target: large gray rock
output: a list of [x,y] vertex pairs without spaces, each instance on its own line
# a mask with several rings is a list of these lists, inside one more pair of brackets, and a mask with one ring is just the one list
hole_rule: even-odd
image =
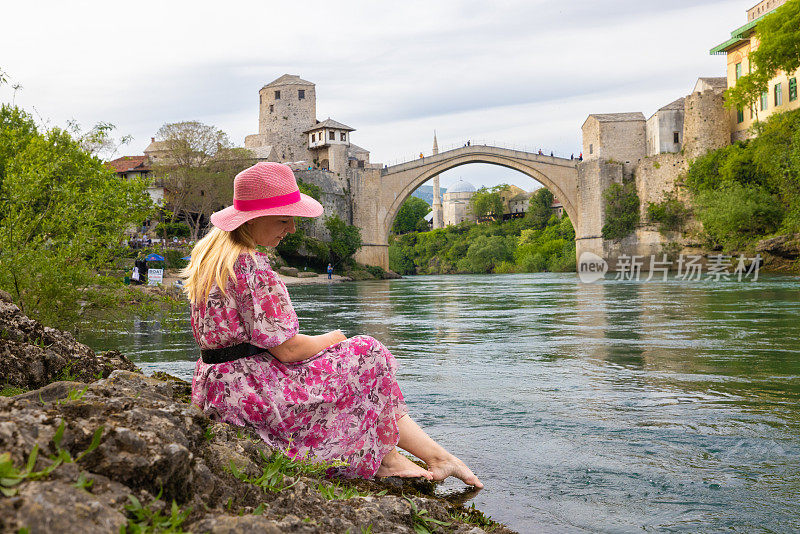
[[[396,479],[341,482],[359,489],[364,496],[328,500],[318,488],[331,482],[317,476],[286,476],[284,490],[271,493],[232,475],[231,464],[253,480],[263,474],[263,453],[270,454],[260,437],[249,431],[211,420],[188,401],[190,389],[187,383],[164,374],[146,378],[120,353],[97,355],[68,334],[45,327],[21,314],[15,305],[0,300],[0,323],[5,330],[0,345],[0,357],[4,358],[0,379],[22,387],[43,387],[12,397],[0,398],[0,462],[11,462],[17,471],[25,470],[34,449],[39,450],[31,471],[41,473],[12,486],[0,481],[7,496],[0,498],[0,532],[15,532],[27,528],[30,534],[58,532],[118,532],[135,517],[126,507],[133,497],[151,512],[169,516],[172,501],[188,514],[181,526],[185,531],[222,533],[279,532],[337,533],[364,531],[414,533],[412,506],[401,494],[415,495],[414,504],[436,520],[447,521],[454,506],[433,496],[431,483]],[[471,525],[457,523],[446,532],[478,532]],[[76,379],[52,382],[67,367]],[[46,473],[59,456],[64,462]],[[510,532],[502,527],[494,532]]]
[[800,257],[800,234],[789,234],[759,241],[756,246],[756,251],[760,253],[768,253],[789,260],[794,260]]
[[87,382],[107,376],[116,369],[136,370],[135,365],[126,357],[117,351],[113,351],[97,354],[88,347],[76,341],[72,335],[66,332],[43,326],[38,322],[25,316],[16,305],[0,300],[0,384],[27,389],[37,388],[57,380],[65,378]]
[[[208,419],[198,408],[183,401],[183,394],[172,379],[164,381],[119,369],[106,378],[87,385],[79,382],[59,382],[12,398],[0,397],[0,451],[10,453],[14,465],[21,470],[37,443],[40,451],[33,470],[45,469],[61,448],[74,459],[89,448],[96,430],[102,428],[99,446],[75,463],[65,463],[41,480],[21,482],[16,496],[0,499],[0,532],[29,528],[31,533],[61,531],[115,532],[130,518],[124,507],[132,494],[145,506],[169,514],[168,505],[173,499],[184,510],[192,509],[182,528],[187,531],[224,533],[249,532],[359,532],[372,525],[372,532],[414,533],[411,504],[398,494],[418,494],[413,499],[417,507],[436,519],[449,522],[450,505],[441,499],[419,495],[418,491],[431,489],[411,481],[358,481],[342,482],[373,494],[344,500],[327,500],[319,490],[319,485],[331,483],[318,477],[287,478],[284,491],[268,492],[235,478],[230,471],[231,462],[251,478],[261,474],[259,453],[267,449],[261,440],[250,432]],[[474,532],[471,525],[459,524],[441,532]],[[94,481],[89,489],[80,489],[76,484],[80,477]],[[60,425],[65,425],[59,447],[53,442]],[[251,515],[262,504],[263,515]],[[377,496],[379,490],[387,490],[390,494]]]

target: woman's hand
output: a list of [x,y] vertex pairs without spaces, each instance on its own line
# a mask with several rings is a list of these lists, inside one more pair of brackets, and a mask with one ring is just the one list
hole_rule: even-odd
[[339,330],[335,330],[327,334],[331,340],[329,347],[339,343],[346,340],[346,336]]
[[347,339],[341,331],[337,330],[328,333],[316,336],[310,336],[298,334],[281,344],[269,349],[270,353],[281,362],[286,363],[298,362],[309,358],[331,346],[341,342]]

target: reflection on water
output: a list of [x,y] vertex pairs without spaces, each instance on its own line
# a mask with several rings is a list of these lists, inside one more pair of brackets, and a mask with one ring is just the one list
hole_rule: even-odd
[[[470,464],[488,487],[474,499],[478,507],[521,532],[628,531],[650,530],[707,531],[788,531],[800,529],[800,407],[800,282],[790,277],[764,277],[756,282],[612,281],[588,285],[578,283],[574,274],[414,277],[401,280],[297,287],[290,289],[303,331],[314,334],[340,327],[347,335],[367,333],[383,341],[400,360],[399,380],[413,415],[430,434]],[[96,348],[119,348],[148,371],[161,370],[190,379],[197,354],[185,313],[96,323],[81,339]]]

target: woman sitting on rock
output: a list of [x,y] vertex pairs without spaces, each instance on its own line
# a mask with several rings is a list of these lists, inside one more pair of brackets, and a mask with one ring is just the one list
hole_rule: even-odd
[[[184,272],[186,292],[190,300],[193,334],[201,349],[192,384],[192,399],[210,418],[253,428],[269,446],[287,451],[290,456],[323,461],[341,460],[349,464],[342,470],[344,476],[368,478],[374,476],[423,477],[437,481],[453,476],[480,489],[483,485],[465,464],[430,438],[411,418],[395,378],[397,364],[392,354],[379,341],[367,336],[346,337],[339,330],[316,336],[300,334],[298,319],[284,284],[272,269],[266,255],[256,250],[256,245],[274,247],[295,228],[294,217],[318,217],[324,209],[317,201],[299,192],[292,170],[281,164],[260,162],[235,176],[233,205],[210,216],[214,229],[194,246],[189,265]],[[415,464],[396,450],[397,445],[425,461],[427,470]]]

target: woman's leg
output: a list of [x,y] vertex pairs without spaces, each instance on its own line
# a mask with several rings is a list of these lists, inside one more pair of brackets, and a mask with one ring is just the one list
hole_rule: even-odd
[[415,455],[427,464],[429,470],[433,475],[433,480],[443,480],[450,476],[454,476],[466,483],[480,489],[483,485],[470,469],[459,459],[447,451],[426,434],[408,415],[404,415],[398,422],[399,436],[398,446],[403,449]]

